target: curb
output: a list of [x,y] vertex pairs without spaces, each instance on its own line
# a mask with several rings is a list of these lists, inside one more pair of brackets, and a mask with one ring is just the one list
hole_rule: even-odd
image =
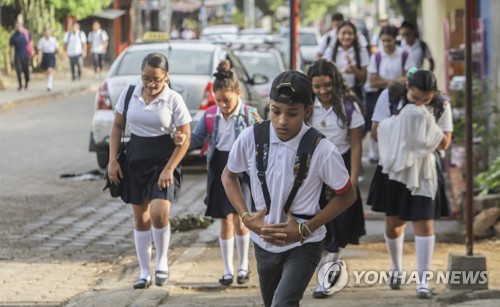
[[97,84],[91,84],[89,85],[83,86],[73,89],[68,89],[67,91],[57,92],[53,92],[33,97],[7,101],[0,103],[0,111],[8,110],[13,109],[19,108],[25,106],[38,104],[65,97],[76,94],[83,94],[89,92],[96,92],[100,86]]

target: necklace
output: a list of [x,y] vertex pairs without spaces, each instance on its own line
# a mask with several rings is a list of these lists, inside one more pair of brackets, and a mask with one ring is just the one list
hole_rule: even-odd
[[152,99],[148,99],[145,94],[146,93],[142,93],[142,95],[141,95],[147,106],[148,105],[156,98],[154,96]]

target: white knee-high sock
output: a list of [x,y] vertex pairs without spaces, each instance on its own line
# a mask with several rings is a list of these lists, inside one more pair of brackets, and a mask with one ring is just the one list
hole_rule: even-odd
[[48,89],[52,89],[53,83],[53,75],[51,74],[50,73],[47,77],[47,87]]
[[229,274],[234,276],[233,256],[234,250],[234,237],[231,238],[226,240],[219,238],[220,247],[221,251],[222,258],[224,265],[224,275]]
[[372,159],[379,159],[378,146],[377,142],[372,138],[370,138],[369,151],[369,158]]
[[141,271],[140,278],[146,278],[151,275],[150,270],[150,263],[152,251],[151,238],[151,230],[145,231],[138,231],[134,229],[134,237],[137,255]]
[[[427,276],[424,275],[424,272],[430,270],[432,259],[435,243],[435,235],[427,236],[419,236],[415,235],[415,247],[417,259],[417,269],[419,277],[417,284],[417,288],[424,287],[428,288],[428,283]],[[426,277],[425,279],[422,277]]]
[[392,266],[391,271],[395,271],[401,273],[403,269],[403,254],[404,236],[404,232],[399,238],[393,239],[388,238],[386,234],[384,234],[385,239],[387,248],[391,258],[392,264]]
[[156,250],[156,270],[161,271],[168,271],[168,250],[170,241],[171,231],[170,223],[168,223],[166,227],[162,228],[155,228],[153,225],[152,230],[153,238]]
[[241,272],[241,274],[248,272],[249,261],[248,260],[249,249],[250,237],[249,232],[246,232],[248,233],[242,236],[236,235],[236,243],[238,255],[238,271],[243,270],[247,272]]

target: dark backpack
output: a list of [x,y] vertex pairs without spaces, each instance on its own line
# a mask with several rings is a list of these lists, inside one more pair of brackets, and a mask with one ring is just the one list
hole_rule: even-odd
[[[300,187],[307,176],[311,159],[314,152],[321,139],[326,137],[314,128],[311,127],[303,136],[300,142],[296,155],[294,169],[294,182],[293,187],[286,201],[284,208],[285,215],[289,212],[292,203]],[[265,176],[268,161],[269,147],[270,121],[268,120],[257,123],[253,126],[256,155],[256,165],[258,178],[261,186],[267,209],[267,215],[270,211],[271,205],[271,199]],[[293,216],[308,220],[314,217],[307,215],[295,215]]]

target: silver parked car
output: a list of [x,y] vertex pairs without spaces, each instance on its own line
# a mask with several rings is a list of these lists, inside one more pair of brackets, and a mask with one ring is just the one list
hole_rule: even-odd
[[[130,84],[136,84],[140,79],[140,67],[145,56],[152,52],[160,52],[165,54],[169,62],[169,72],[171,88],[181,94],[193,118],[191,125],[192,129],[202,116],[206,108],[215,103],[212,89],[213,75],[219,62],[224,59],[231,59],[225,46],[197,41],[170,41],[172,42],[153,43],[132,45],[126,48],[115,60],[100,87],[95,99],[95,109],[92,124],[89,151],[96,152],[97,161],[100,168],[105,168],[109,158],[109,138],[114,118],[114,108],[122,91]],[[250,81],[245,71],[240,67],[233,67],[244,86],[242,96],[249,104],[257,105],[262,104],[260,96],[253,89],[246,87]],[[233,59],[232,64],[241,66],[238,61]],[[129,131],[124,134],[129,137]]]

